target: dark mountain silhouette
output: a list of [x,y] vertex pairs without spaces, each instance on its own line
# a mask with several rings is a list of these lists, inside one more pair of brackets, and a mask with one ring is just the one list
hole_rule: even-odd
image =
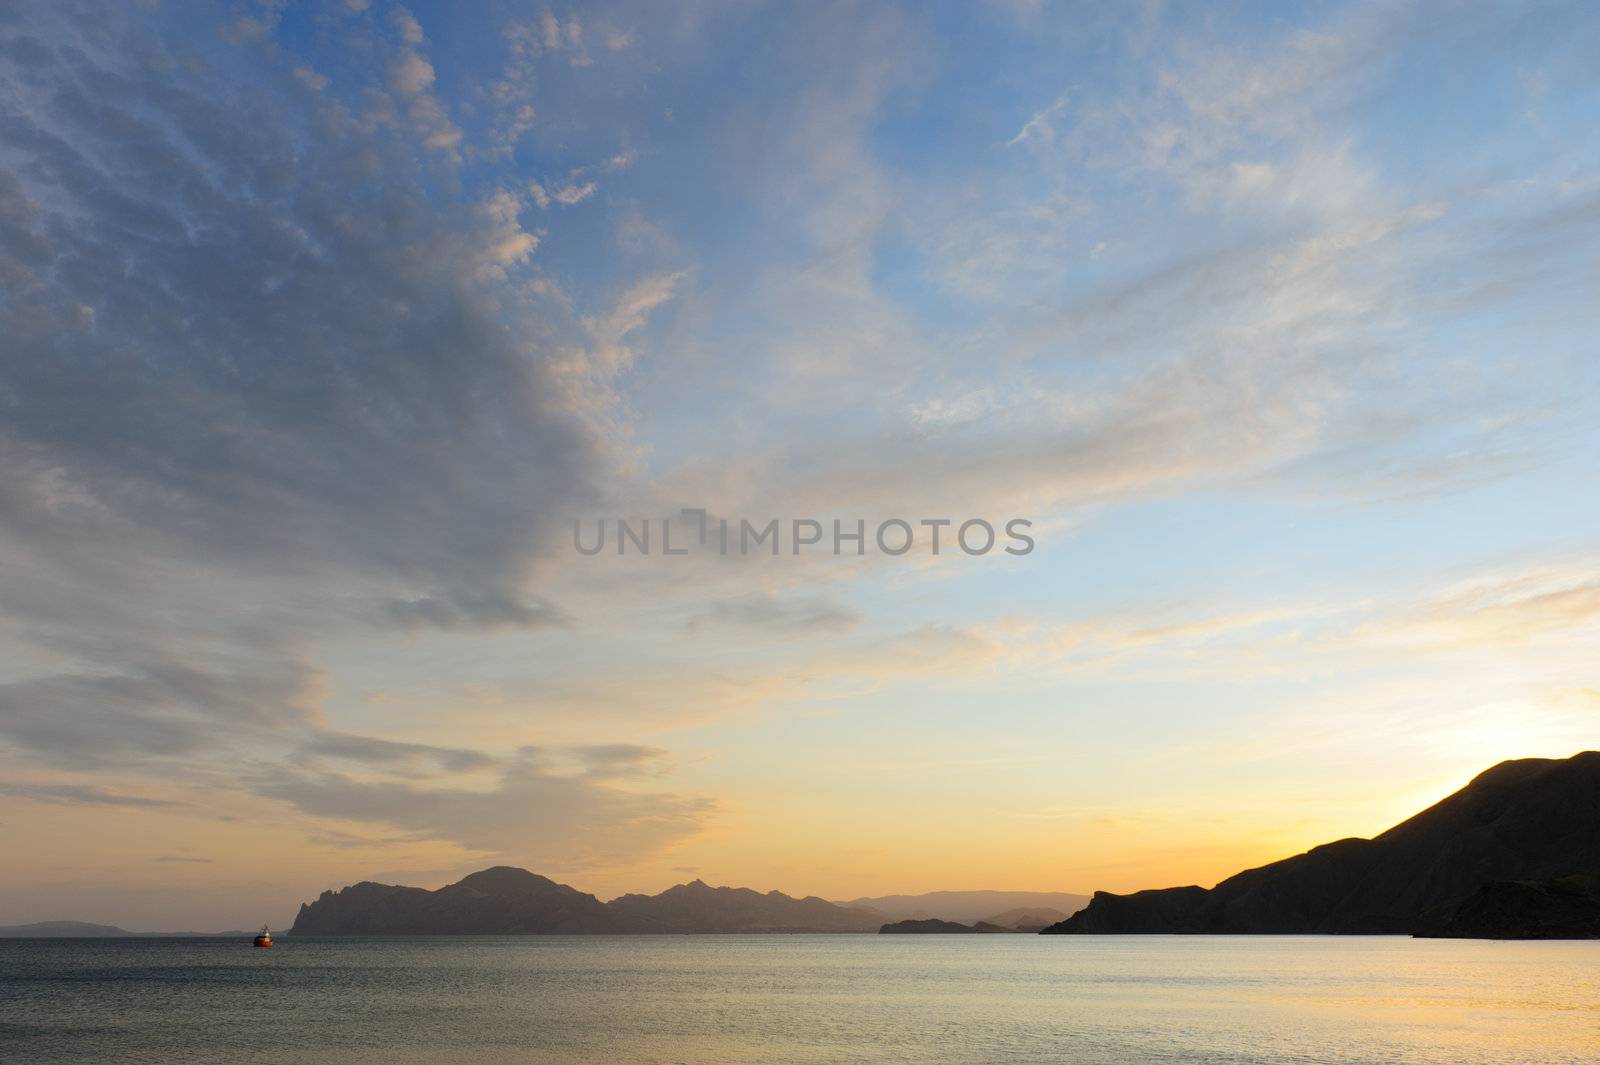
[[301,906],[290,935],[554,934],[729,932],[829,932],[872,931],[881,921],[876,916],[840,907],[819,898],[795,899],[775,891],[764,894],[748,889],[709,886],[700,881],[674,887],[656,896],[625,895],[609,903],[525,870],[501,866],[482,871],[434,891],[366,882],[323,894],[314,902]]
[[933,919],[908,919],[897,922],[884,924],[879,929],[880,934],[951,934],[974,933],[1005,933],[1013,930],[998,925],[985,922],[969,925],[956,922]]
[[595,897],[521,869],[501,866],[475,873],[435,891],[365,882],[334,892],[325,892],[314,902],[302,906],[289,934],[317,935],[584,933],[616,931],[602,903]]
[[[1044,931],[1048,933],[1323,933],[1408,932],[1421,927],[1423,915],[1468,898],[1492,881],[1545,881],[1575,873],[1600,872],[1600,752],[1590,751],[1565,759],[1523,759],[1499,763],[1451,796],[1372,839],[1346,839],[1318,847],[1304,854],[1237,874],[1208,890],[1197,886],[1143,891],[1126,896],[1097,891],[1087,908]],[[1481,912],[1511,905],[1504,889]]]
[[1580,874],[1543,881],[1497,881],[1486,883],[1466,898],[1423,914],[1414,934],[1420,937],[1449,938],[1531,939],[1600,938],[1600,875]]
[[882,919],[876,915],[836,905],[817,897],[796,899],[776,891],[762,893],[746,888],[712,887],[698,879],[654,895],[626,894],[607,904],[607,911],[637,923],[641,931],[741,932],[855,932],[875,930]]
[[1023,908],[1046,908],[1058,911],[1060,915],[1050,920],[1057,920],[1080,909],[1089,902],[1088,896],[1061,892],[975,890],[971,891],[938,891],[915,895],[894,895],[860,898],[836,905],[872,911],[889,921],[931,918],[966,923],[989,919],[1006,911]]

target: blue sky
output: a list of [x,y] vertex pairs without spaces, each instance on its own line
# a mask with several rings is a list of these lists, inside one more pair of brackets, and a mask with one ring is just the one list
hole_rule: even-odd
[[[1376,832],[1498,759],[1594,746],[1600,613],[1596,317],[1600,20],[1587,5],[451,4],[328,3],[181,5],[20,4],[0,17],[0,483],[0,828],[16,921],[66,916],[150,927],[247,925],[329,887],[365,878],[436,884],[495,861],[525,865],[605,896],[690,878],[838,897],[944,888],[1131,889],[1218,877],[1336,836]],[[577,556],[571,522],[668,516],[692,506],[747,519],[1031,519],[1032,554],[630,558]]]

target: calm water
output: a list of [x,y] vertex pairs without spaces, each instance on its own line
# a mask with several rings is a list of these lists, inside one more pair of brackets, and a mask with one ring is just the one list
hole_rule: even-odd
[[1505,943],[1414,941],[1405,938],[914,936],[501,937],[283,941],[270,952],[220,940],[0,941],[0,1059],[8,1062],[622,1063],[721,1062],[1080,1062],[1511,1063],[1600,1061],[1600,943]]

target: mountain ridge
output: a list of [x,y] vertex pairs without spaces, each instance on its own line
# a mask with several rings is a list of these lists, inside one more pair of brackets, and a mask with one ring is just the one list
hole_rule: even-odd
[[1317,846],[1302,854],[1238,873],[1209,889],[1194,885],[1121,894],[1097,891],[1086,908],[1043,931],[1047,934],[1228,933],[1405,933],[1417,930],[1424,914],[1468,897],[1488,883],[1499,881],[1541,881],[1600,871],[1600,751],[1585,751],[1566,759],[1529,758],[1504,761],[1478,774],[1466,786],[1371,839],[1348,838]]
[[505,865],[476,872],[435,890],[364,882],[322,893],[315,901],[301,905],[289,935],[564,934],[620,934],[818,932],[874,932],[882,922],[880,916],[836,905],[814,896],[797,899],[774,890],[764,893],[747,888],[713,887],[700,880],[674,886],[656,895],[627,894],[607,902],[534,873]]

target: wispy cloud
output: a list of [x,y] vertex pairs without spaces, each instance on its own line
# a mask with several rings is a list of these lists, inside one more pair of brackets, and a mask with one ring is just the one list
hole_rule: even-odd
[[0,785],[0,794],[56,805],[71,806],[102,806],[136,808],[174,808],[188,805],[182,802],[113,792],[91,785],[21,783]]
[[425,837],[449,839],[476,851],[547,868],[566,870],[631,861],[656,853],[701,831],[715,809],[710,799],[622,789],[611,781],[631,775],[640,762],[656,755],[641,748],[608,746],[576,751],[590,771],[572,776],[550,770],[531,754],[506,763],[494,787],[484,790],[417,785],[401,781],[367,781],[336,773],[284,772],[256,784],[261,795],[285,801],[315,816],[386,824],[414,831]]
[[712,602],[693,620],[695,624],[766,628],[780,632],[836,632],[848,630],[861,621],[861,615],[848,607],[819,597],[795,597],[783,598],[767,593],[751,593],[747,595]]
[[1048,143],[1055,138],[1054,118],[1066,109],[1070,98],[1064,93],[1048,106],[1032,115],[1029,119],[1007,143],[1007,147],[1014,147],[1031,140],[1036,140]]
[[1481,575],[1436,591],[1425,599],[1375,621],[1362,630],[1363,636],[1383,642],[1422,647],[1489,647],[1542,642],[1554,639],[1590,640],[1600,622],[1600,567],[1592,559],[1563,565],[1536,566],[1522,570]]

